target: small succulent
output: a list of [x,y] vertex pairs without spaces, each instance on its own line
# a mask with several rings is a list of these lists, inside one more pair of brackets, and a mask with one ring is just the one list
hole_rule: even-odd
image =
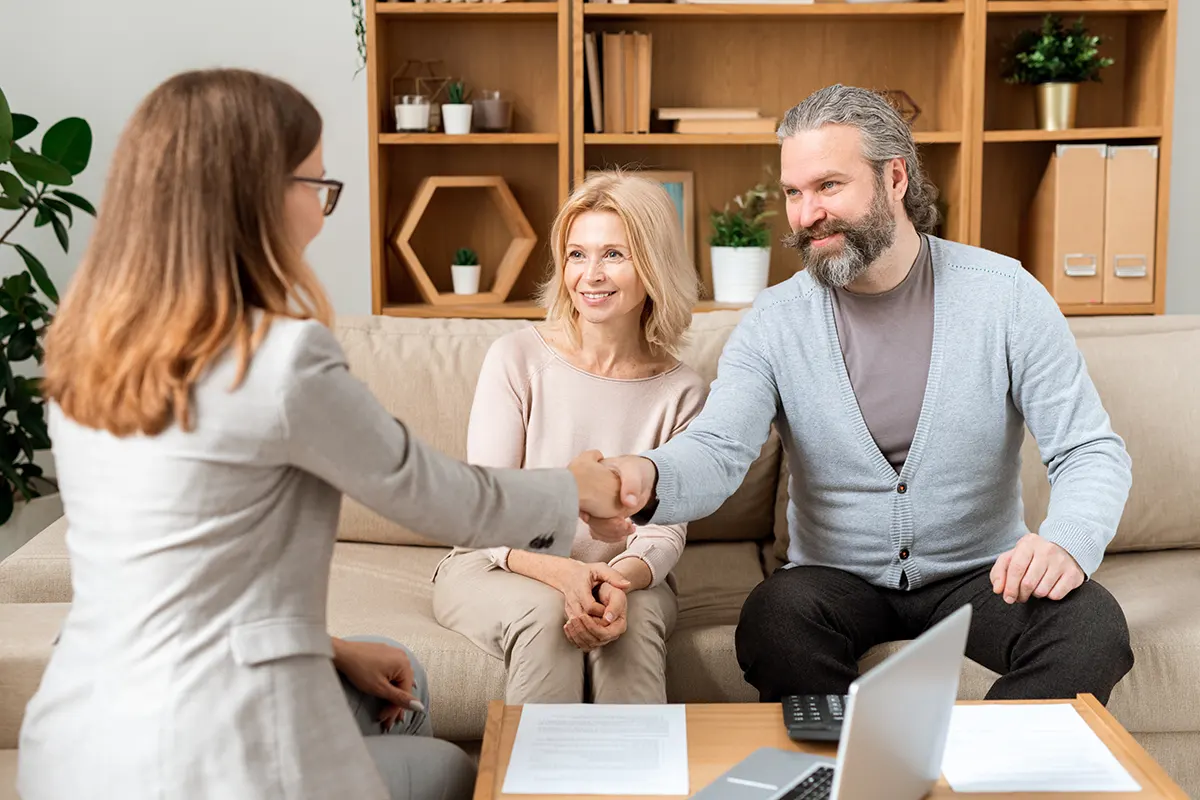
[[459,80],[450,82],[447,86],[447,99],[449,104],[461,104],[465,102],[467,91],[465,82]]
[[713,230],[709,243],[713,246],[732,247],[765,247],[769,245],[770,234],[766,219],[778,213],[766,207],[768,200],[777,197],[778,191],[761,183],[734,198],[735,209],[728,202],[723,211],[711,212],[710,219]]
[[478,265],[478,257],[474,250],[467,248],[459,248],[455,254],[453,264],[457,266],[471,266]]

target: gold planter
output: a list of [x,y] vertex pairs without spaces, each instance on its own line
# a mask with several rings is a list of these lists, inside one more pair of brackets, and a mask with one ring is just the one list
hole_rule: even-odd
[[1078,92],[1078,83],[1045,83],[1037,85],[1037,117],[1039,129],[1051,131],[1066,130],[1075,127]]

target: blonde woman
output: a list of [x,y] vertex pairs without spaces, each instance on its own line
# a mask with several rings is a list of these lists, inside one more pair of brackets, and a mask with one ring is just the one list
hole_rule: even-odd
[[[547,322],[505,335],[492,344],[481,369],[469,424],[468,462],[497,467],[544,468],[566,464],[574,454],[593,447],[607,453],[638,452],[658,445],[683,429],[702,407],[707,384],[676,357],[697,299],[697,282],[672,202],[661,185],[632,174],[603,173],[582,183],[561,209],[550,233],[555,271],[543,291]],[[611,703],[665,703],[665,643],[674,625],[677,608],[672,572],[685,544],[685,525],[632,527],[626,540],[607,545],[589,538],[588,527],[581,521],[570,557],[522,552],[503,548],[453,553],[436,571],[434,609],[440,623],[463,634],[507,665],[506,699],[508,703],[585,701],[585,673],[593,701]]]
[[[325,629],[326,588],[342,492],[398,522],[462,546],[541,546],[566,554],[581,513],[625,516],[594,498],[617,497],[616,477],[590,453],[565,469],[534,472],[487,470],[445,458],[412,437],[351,374],[328,324],[332,316],[324,292],[301,255],[335,204],[341,185],[323,176],[320,115],[289,85],[248,71],[187,72],[160,85],[139,107],[120,139],[91,243],[48,335],[45,382],[59,479],[67,517],[74,599],[39,690],[28,706],[20,738],[18,789],[24,800],[67,798],[441,798],[469,796],[473,768],[461,750],[426,736],[379,735],[411,707],[399,730],[429,733],[414,698],[427,694],[420,668],[403,649],[378,642],[331,640]],[[346,680],[358,725],[338,683]]]

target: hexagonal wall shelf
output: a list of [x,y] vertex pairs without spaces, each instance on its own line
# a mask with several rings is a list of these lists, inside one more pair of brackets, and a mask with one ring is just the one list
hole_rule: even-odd
[[[432,305],[494,304],[504,303],[538,238],[514,197],[506,181],[501,176],[430,176],[423,179],[401,224],[391,238],[398,256],[408,269],[425,301]],[[440,188],[484,188],[496,205],[506,226],[513,237],[498,266],[490,291],[468,296],[439,292],[411,246],[411,239],[435,192]]]

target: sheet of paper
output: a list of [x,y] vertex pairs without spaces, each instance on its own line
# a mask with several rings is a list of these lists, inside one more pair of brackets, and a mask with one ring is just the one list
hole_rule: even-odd
[[1033,705],[962,705],[954,707],[942,768],[943,773],[955,792],[1139,792],[1140,787],[1070,704]]
[[689,795],[685,707],[681,705],[534,705],[524,705],[502,790],[506,794]]

